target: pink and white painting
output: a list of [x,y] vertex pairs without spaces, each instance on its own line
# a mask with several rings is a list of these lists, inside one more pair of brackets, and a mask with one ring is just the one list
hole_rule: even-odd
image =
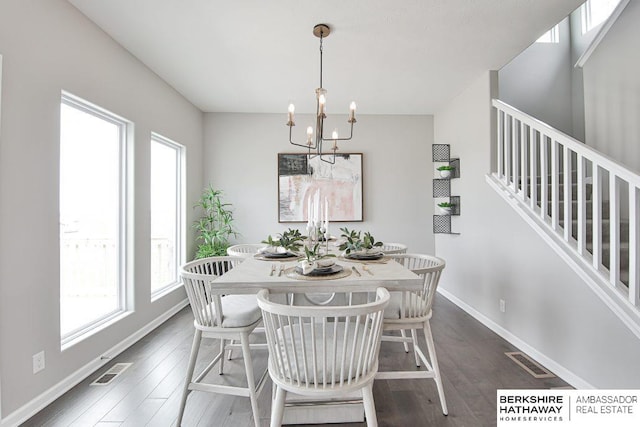
[[279,222],[307,222],[310,217],[318,220],[335,222],[358,221],[363,221],[362,198],[362,153],[355,153],[336,154],[335,164],[331,164],[321,161],[319,157],[310,158],[307,154],[278,153],[278,160]]

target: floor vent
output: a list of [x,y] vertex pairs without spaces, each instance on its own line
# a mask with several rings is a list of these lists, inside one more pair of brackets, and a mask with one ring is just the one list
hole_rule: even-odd
[[539,364],[530,358],[525,354],[521,352],[507,352],[504,354],[510,358],[525,370],[531,375],[536,378],[554,378],[555,375]]
[[111,383],[115,378],[125,371],[128,367],[132,365],[132,363],[116,363],[104,373],[89,385],[107,385]]

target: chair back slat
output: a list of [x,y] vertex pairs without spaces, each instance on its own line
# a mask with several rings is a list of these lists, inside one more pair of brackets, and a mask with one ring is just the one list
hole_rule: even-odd
[[390,243],[386,242],[382,245],[381,249],[386,255],[401,254],[403,254],[407,252],[407,245],[399,243]]
[[218,277],[237,265],[244,258],[226,256],[205,258],[193,261],[181,266],[180,273],[193,313],[196,324],[204,328],[221,327],[224,316],[221,300],[221,296],[212,286],[212,282]]
[[430,316],[437,288],[442,271],[446,264],[444,260],[434,256],[419,254],[398,254],[389,256],[394,260],[421,277],[423,284],[421,291],[403,291],[401,298],[401,310],[400,314],[401,318],[420,318]]
[[227,254],[230,256],[234,256],[238,257],[247,258],[251,257],[257,253],[261,249],[265,247],[265,244],[238,244],[230,246],[227,250]]
[[293,306],[275,303],[269,300],[269,291],[261,290],[258,295],[258,303],[263,312],[263,317],[269,352],[269,371],[275,382],[282,385],[307,389],[334,389],[340,387],[350,387],[372,379],[377,369],[378,357],[384,307],[389,303],[389,292],[380,287],[376,293],[376,301],[352,306]]

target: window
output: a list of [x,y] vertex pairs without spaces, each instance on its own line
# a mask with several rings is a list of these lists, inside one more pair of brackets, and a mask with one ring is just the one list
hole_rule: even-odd
[[63,92],[61,103],[60,132],[60,192],[59,196],[60,218],[60,304],[61,336],[63,346],[119,315],[126,310],[126,256],[127,240],[126,225],[127,205],[126,200],[127,178],[128,122],[112,114]]
[[151,143],[151,288],[152,296],[156,296],[169,289],[179,285],[178,267],[183,261],[183,189],[183,157],[184,147],[157,134],[152,134]]
[[536,39],[536,43],[559,43],[559,25],[556,25],[544,34],[537,40]]
[[609,17],[616,7],[620,0],[587,0],[583,5],[581,10],[582,28],[582,33],[584,34],[597,26],[603,22]]

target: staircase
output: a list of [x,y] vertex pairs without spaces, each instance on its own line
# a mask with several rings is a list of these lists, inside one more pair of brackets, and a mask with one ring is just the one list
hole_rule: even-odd
[[496,160],[495,171],[487,176],[487,182],[507,200],[569,264],[640,339],[640,247],[639,225],[640,215],[640,176],[573,138],[498,100],[492,100],[496,113]]

